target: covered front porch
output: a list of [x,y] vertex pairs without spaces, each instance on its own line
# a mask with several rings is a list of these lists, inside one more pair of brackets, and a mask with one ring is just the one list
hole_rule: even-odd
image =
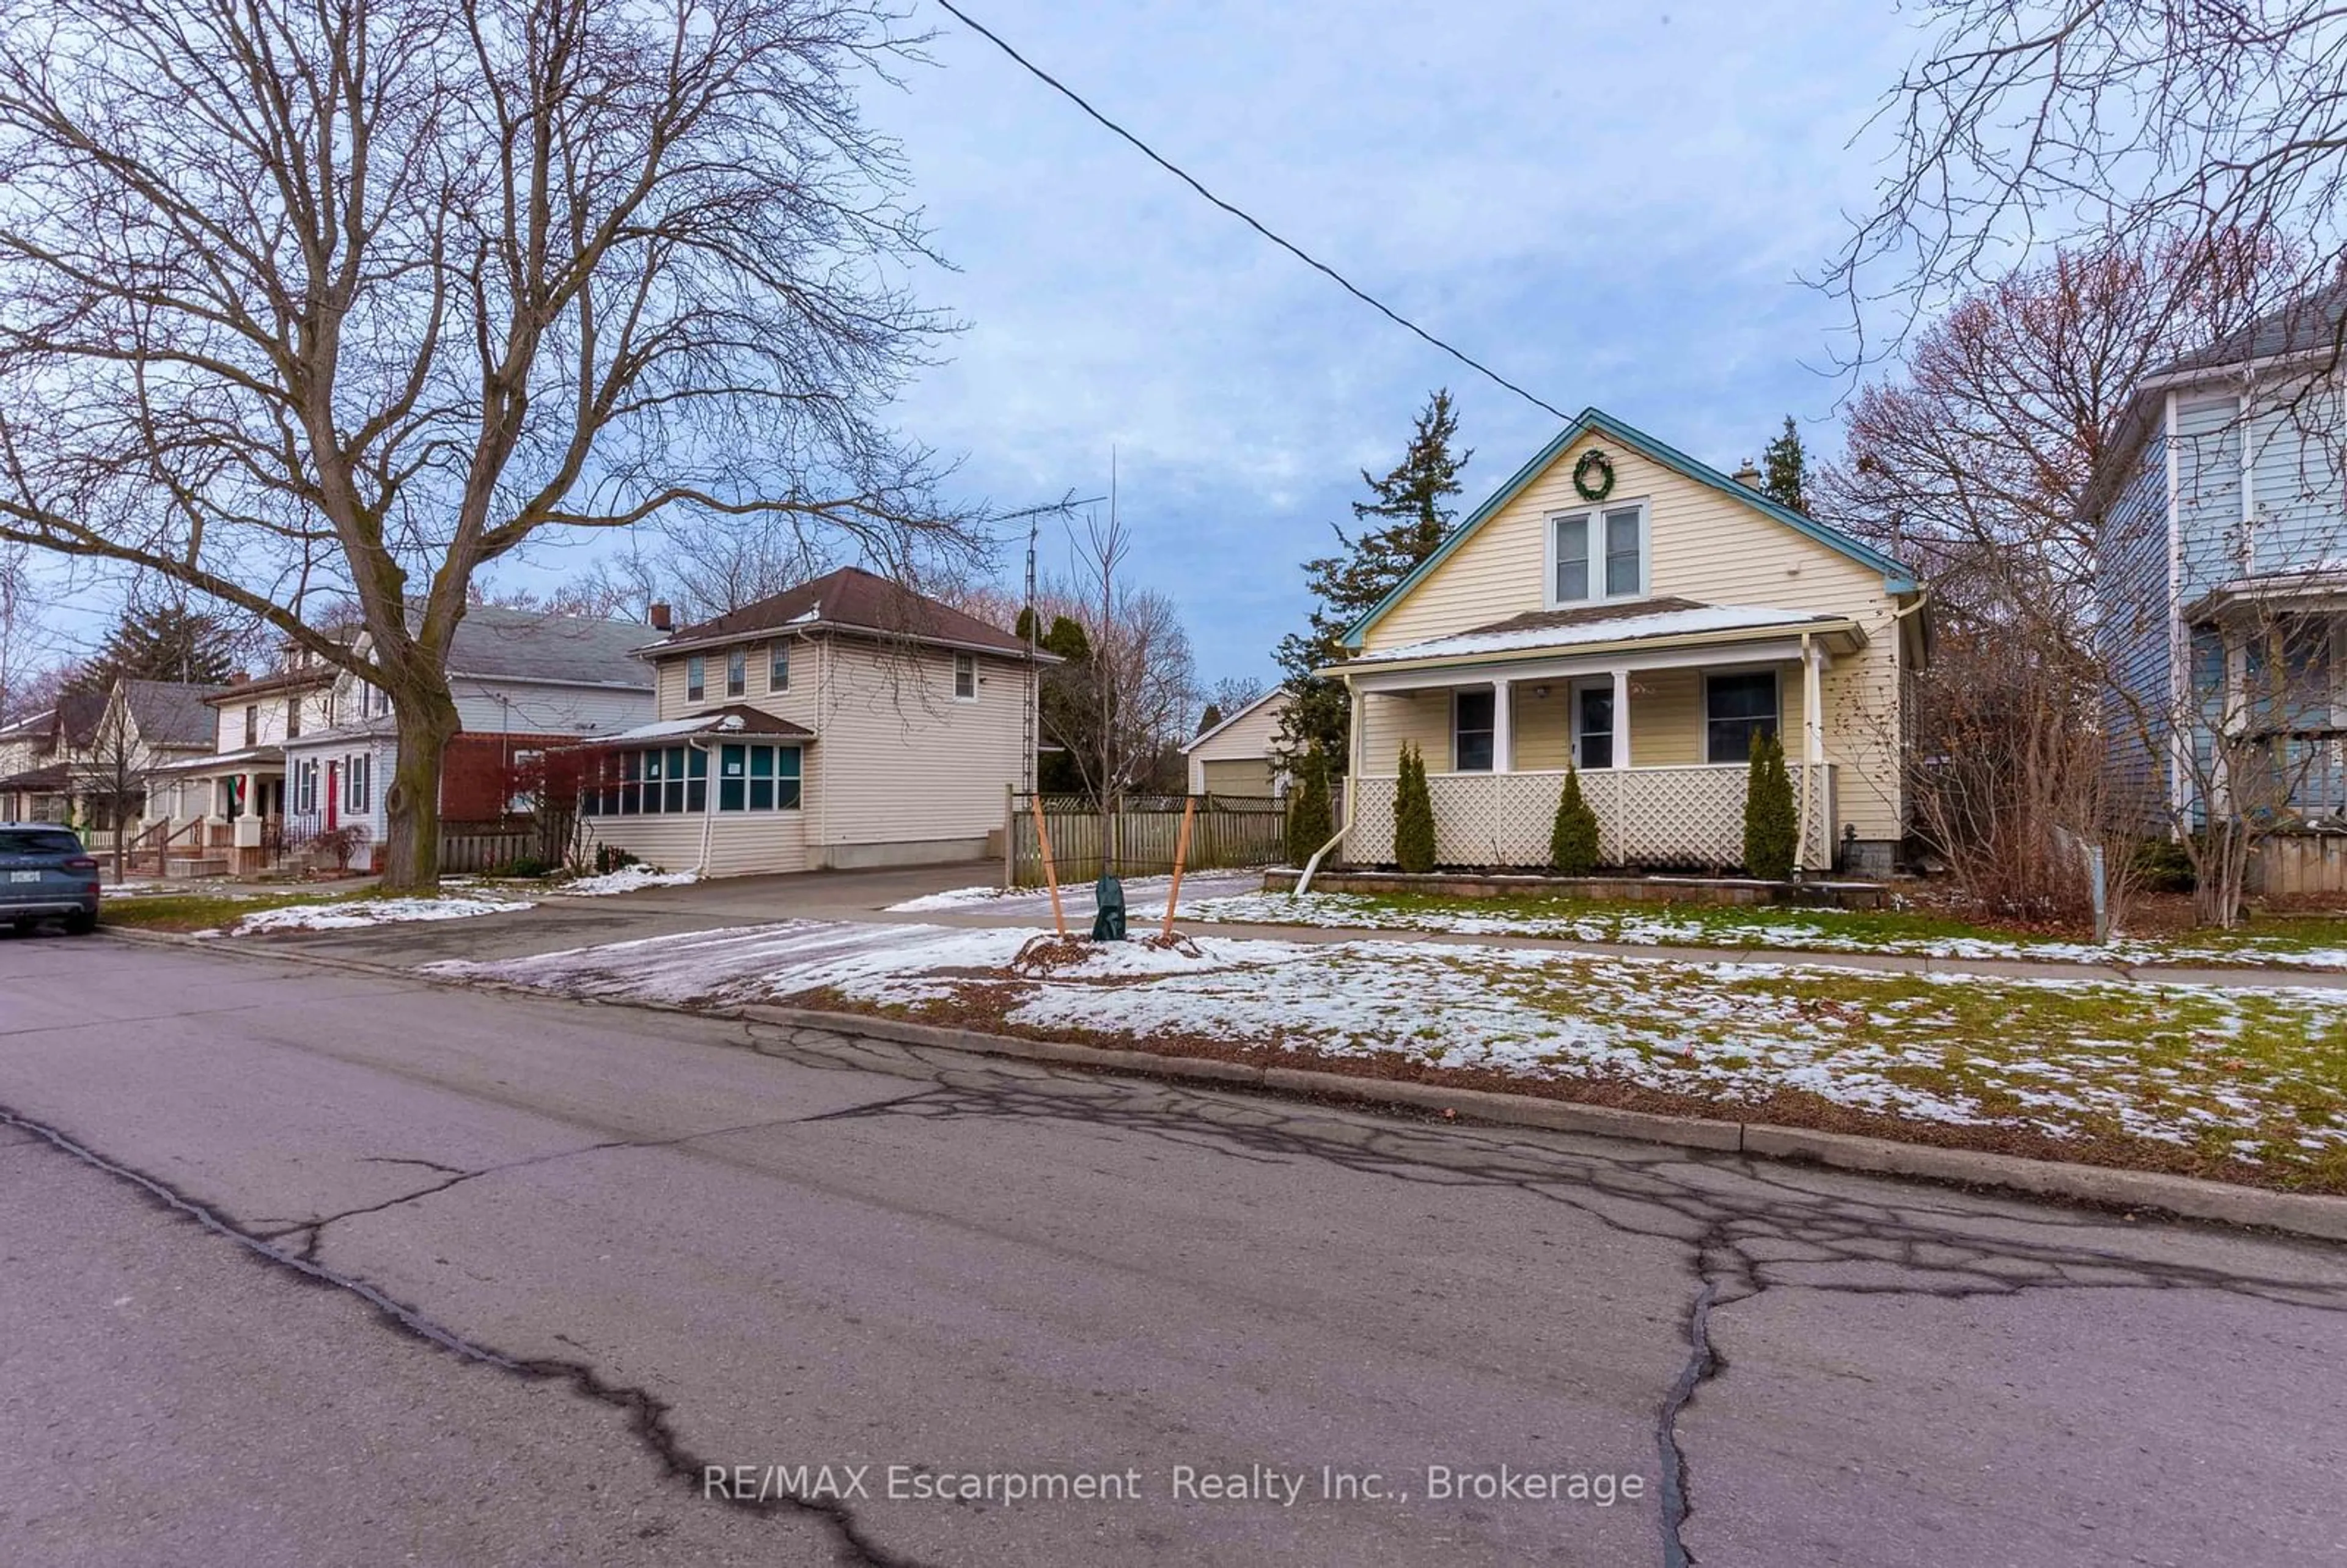
[[281,862],[285,851],[286,784],[282,748],[272,745],[198,758],[153,769],[148,776],[146,824],[129,847],[133,867],[160,875],[251,874]]
[[[1836,659],[1860,646],[1863,634],[1847,620],[1749,610],[1752,624],[1641,636],[1636,616],[1523,627],[1512,636],[1450,639],[1368,656],[1339,668],[1351,689],[1353,752],[1344,861],[1364,866],[1393,861],[1394,808],[1401,749],[1415,744],[1426,765],[1442,866],[1537,868],[1547,864],[1553,825],[1569,764],[1599,822],[1601,860],[1617,868],[1721,871],[1740,866],[1751,738],[1764,732],[1782,740],[1802,831],[1799,867],[1814,873],[1836,866],[1839,769],[1829,752],[1828,679]],[[1669,623],[1716,620],[1662,610],[1642,619]],[[1574,632],[1607,631],[1604,646],[1577,647]]]

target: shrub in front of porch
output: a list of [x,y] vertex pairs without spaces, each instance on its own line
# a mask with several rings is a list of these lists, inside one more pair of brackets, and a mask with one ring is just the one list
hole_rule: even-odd
[[1746,867],[1754,876],[1773,881],[1788,880],[1793,873],[1799,847],[1799,827],[1793,792],[1779,740],[1772,733],[1756,731],[1752,737],[1744,827],[1744,856]]
[[1436,826],[1430,789],[1421,754],[1414,743],[1402,747],[1395,798],[1395,850],[1397,866],[1404,872],[1429,873],[1435,867],[1437,848]]
[[1553,823],[1551,844],[1551,866],[1560,876],[1586,876],[1594,871],[1599,864],[1600,840],[1598,817],[1583,794],[1576,768],[1569,761],[1565,780]]
[[1334,833],[1325,754],[1316,744],[1296,766],[1297,785],[1291,798],[1286,826],[1286,852],[1289,864],[1302,868]]

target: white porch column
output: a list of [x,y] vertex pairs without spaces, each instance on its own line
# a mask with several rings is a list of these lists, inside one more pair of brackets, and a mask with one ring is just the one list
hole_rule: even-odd
[[1495,774],[1512,772],[1512,704],[1513,682],[1507,680],[1496,680],[1492,682],[1494,698],[1492,771]]
[[1611,672],[1613,694],[1613,765],[1616,768],[1626,768],[1632,765],[1630,743],[1629,676],[1627,669],[1617,668]]
[[1353,820],[1358,790],[1358,781],[1362,775],[1367,751],[1365,729],[1366,716],[1366,693],[1348,676],[1347,686],[1350,714],[1348,764],[1340,825],[1349,825]]
[[[1801,820],[1797,839],[1800,850],[1796,862],[1804,870],[1810,868],[1809,843],[1810,821],[1814,810],[1825,798],[1820,793],[1824,755],[1821,692],[1821,668],[1825,650],[1805,639],[1803,664],[1804,775],[1801,794]],[[1831,824],[1819,824],[1819,858],[1829,866],[1831,855]]]

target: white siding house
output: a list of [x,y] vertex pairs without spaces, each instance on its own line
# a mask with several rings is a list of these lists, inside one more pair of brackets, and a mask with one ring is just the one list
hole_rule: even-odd
[[1025,646],[1012,634],[867,572],[847,568],[712,620],[679,630],[641,651],[657,671],[658,711],[653,723],[605,738],[582,752],[581,810],[593,838],[668,868],[725,875],[979,859],[1003,821],[1007,791],[1020,783],[1032,686]]

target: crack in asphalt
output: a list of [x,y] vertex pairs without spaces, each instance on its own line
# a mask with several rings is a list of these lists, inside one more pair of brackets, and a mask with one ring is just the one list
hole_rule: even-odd
[[[138,1190],[153,1203],[235,1244],[263,1264],[289,1270],[309,1282],[350,1293],[374,1308],[382,1320],[435,1348],[529,1381],[564,1384],[579,1396],[624,1415],[630,1433],[655,1459],[664,1473],[705,1500],[761,1517],[799,1517],[817,1522],[833,1537],[836,1561],[860,1568],[921,1568],[917,1560],[892,1552],[871,1538],[853,1510],[835,1501],[776,1492],[738,1497],[727,1489],[708,1490],[703,1479],[715,1467],[686,1447],[675,1430],[672,1407],[644,1388],[610,1382],[582,1360],[511,1356],[451,1329],[362,1279],[317,1262],[314,1234],[302,1253],[291,1253],[175,1189],[170,1184],[96,1152],[56,1128],[0,1104],[0,1124],[26,1132],[89,1166]],[[514,1163],[536,1163],[587,1150],[577,1150]],[[507,1164],[468,1173],[485,1175]]]
[[[1465,1125],[1410,1122],[1256,1094],[1224,1094],[1020,1061],[975,1061],[967,1054],[815,1028],[745,1022],[742,1041],[757,1051],[811,1069],[912,1078],[923,1086],[867,1103],[658,1139],[615,1139],[470,1170],[417,1158],[371,1156],[363,1163],[430,1169],[446,1178],[378,1203],[257,1233],[22,1114],[0,1106],[0,1123],[35,1134],[277,1266],[358,1296],[392,1325],[440,1348],[528,1378],[558,1381],[626,1416],[631,1431],[673,1478],[698,1487],[703,1466],[677,1439],[670,1406],[645,1389],[610,1384],[583,1361],[518,1358],[465,1338],[357,1277],[334,1271],[317,1258],[325,1227],[431,1197],[483,1176],[602,1151],[672,1146],[735,1132],[800,1123],[889,1120],[1053,1120],[1277,1167],[1312,1163],[1413,1185],[1508,1190],[1565,1207],[1618,1235],[1684,1247],[1694,1290],[1683,1320],[1686,1354],[1655,1409],[1662,1557],[1666,1568],[1694,1568],[1684,1529],[1694,1513],[1694,1477],[1677,1428],[1699,1391],[1729,1369],[1713,1337],[1716,1313],[1773,1288],[1957,1300],[2064,1289],[2209,1290],[2327,1312],[2347,1312],[2347,1284],[2250,1275],[2132,1255],[2087,1241],[2111,1223],[2083,1208],[2017,1204],[1985,1210],[1933,1198],[1924,1186],[1878,1201],[1848,1190],[1859,1182],[1819,1173],[1828,1191],[1747,1156],[1625,1143],[1603,1152]],[[851,1510],[827,1499],[719,1497],[727,1506],[820,1519],[846,1561],[890,1568],[902,1561],[871,1540]],[[1982,1235],[1958,1228],[1964,1222],[2021,1234]],[[276,1243],[303,1234],[299,1252]]]
[[[2111,1222],[2085,1209],[2032,1206],[1985,1211],[1932,1199],[1928,1188],[1888,1202],[1814,1187],[1745,1155],[1632,1145],[1601,1153],[1452,1124],[1425,1126],[1296,1112],[1261,1096],[1226,1096],[1031,1063],[1016,1073],[971,1066],[966,1055],[801,1026],[752,1027],[753,1048],[805,1066],[887,1071],[885,1057],[926,1068],[935,1087],[828,1114],[826,1120],[1058,1119],[1279,1165],[1316,1160],[1358,1173],[1417,1184],[1507,1188],[1567,1207],[1618,1234],[1685,1246],[1694,1290],[1684,1320],[1687,1354],[1658,1405],[1655,1432],[1661,1473],[1658,1511],[1664,1568],[1695,1568],[1684,1531],[1694,1512],[1693,1473],[1677,1430],[1682,1414],[1730,1365],[1712,1336],[1717,1313],[1776,1288],[1851,1296],[1912,1296],[1952,1301],[2052,1290],[2208,1290],[2325,1312],[2347,1313],[2347,1285],[2249,1275],[2130,1255],[2064,1233],[2106,1229]],[[1985,1235],[1959,1228],[1963,1221],[2021,1229],[2024,1235]]]

